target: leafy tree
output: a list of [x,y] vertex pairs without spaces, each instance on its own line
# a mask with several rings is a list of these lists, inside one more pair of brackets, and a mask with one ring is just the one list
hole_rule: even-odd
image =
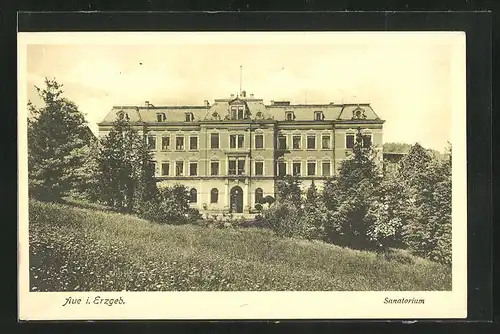
[[432,160],[432,156],[430,155],[429,151],[424,148],[418,143],[412,146],[408,154],[401,161],[400,171],[400,175],[409,185],[413,185],[422,182],[418,179],[421,175],[421,172],[427,165]]
[[[451,263],[451,193],[452,189],[451,168],[451,150],[449,159],[433,159],[428,161],[424,165],[412,166],[406,165],[415,171],[413,176],[404,179],[410,198],[412,214],[405,225],[403,231],[403,239],[406,244],[414,254],[428,258],[434,261],[449,264]],[[408,161],[418,161],[416,158]]]
[[393,142],[391,143],[384,143],[383,147],[383,151],[385,152],[394,153],[407,153],[410,151],[411,147],[411,145],[410,144],[402,143],[397,143]]
[[83,165],[91,142],[92,135],[82,114],[74,103],[63,96],[62,86],[55,79],[45,78],[45,88],[35,87],[38,94],[44,103],[44,107],[38,108],[30,101],[28,105],[28,110],[31,116],[28,120],[28,160],[29,182],[29,195],[44,201],[59,201],[72,190],[76,189],[82,181],[82,176],[78,167]]
[[411,205],[403,184],[397,179],[385,179],[375,190],[366,215],[365,219],[369,225],[367,234],[371,241],[375,243],[376,247],[380,250],[384,251],[388,251],[389,247],[402,247],[402,237],[401,233],[403,223],[410,219],[412,213],[409,209]]

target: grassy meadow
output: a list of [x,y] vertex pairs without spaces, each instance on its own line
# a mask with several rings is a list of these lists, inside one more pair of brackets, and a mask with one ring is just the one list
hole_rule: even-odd
[[451,268],[405,254],[413,263],[409,264],[388,260],[384,256],[370,252],[353,250],[315,241],[279,238],[271,230],[251,228],[238,228],[216,229],[191,225],[173,226],[156,224],[130,215],[108,212],[90,205],[86,207],[64,204],[50,204],[31,200],[29,205],[30,253],[30,291],[153,291],[184,290],[198,291],[245,290],[361,291],[392,290],[451,290]]

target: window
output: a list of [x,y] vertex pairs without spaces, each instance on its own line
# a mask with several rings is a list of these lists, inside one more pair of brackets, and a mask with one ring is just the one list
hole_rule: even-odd
[[190,176],[196,176],[197,174],[197,168],[198,164],[195,162],[191,162],[189,166],[189,170]]
[[176,164],[176,174],[174,175],[179,176],[183,176],[183,170],[184,162],[182,161],[177,161]]
[[170,136],[163,136],[162,139],[162,150],[168,150],[170,147]]
[[292,137],[292,141],[293,149],[295,150],[299,150],[301,145],[301,136],[295,135]]
[[190,139],[190,150],[197,150],[198,148],[198,137],[196,136],[191,136]]
[[218,149],[219,147],[219,134],[217,133],[212,133],[211,136],[211,148],[214,149]]
[[255,203],[261,203],[263,199],[264,195],[263,197],[263,190],[261,188],[257,188],[255,191]]
[[186,113],[185,116],[185,120],[186,122],[190,122],[194,120],[194,115],[191,113]]
[[323,120],[324,118],[323,112],[321,111],[315,111],[314,115],[314,119],[317,120]]
[[315,149],[316,147],[316,136],[314,135],[308,135],[307,138],[307,149]]
[[311,176],[315,175],[316,171],[316,162],[312,161],[307,163],[307,175],[309,176]]
[[219,192],[218,194],[218,189],[214,188],[212,190],[211,188],[210,197],[210,203],[216,203],[218,202],[218,198]]
[[241,148],[243,147],[244,139],[244,135],[240,134],[238,135],[230,135],[230,148]]
[[278,138],[278,149],[283,150],[285,150],[287,147],[287,139],[285,135],[279,135]]
[[193,187],[190,191],[190,202],[192,203],[196,203],[197,201],[197,190],[194,188]]
[[148,136],[147,139],[147,146],[149,150],[155,150],[156,148],[156,137],[154,136]]
[[168,176],[169,174],[169,170],[170,164],[167,162],[163,162],[161,166],[161,171],[162,171],[161,175],[164,176]]
[[184,138],[183,136],[180,136],[176,137],[176,150],[184,150]]
[[235,119],[239,120],[244,119],[245,114],[245,110],[244,106],[234,106],[232,107],[231,108],[231,119]]
[[238,175],[242,175],[244,174],[245,166],[245,160],[243,159],[239,159],[238,162]]
[[285,176],[287,171],[286,172],[287,167],[286,162],[281,161],[279,162],[278,163],[278,176]]
[[245,158],[241,157],[243,158],[234,158],[230,160],[229,161],[229,165],[228,174],[231,175],[243,175],[245,172]]
[[229,164],[228,173],[230,175],[236,175],[236,160],[229,160]]
[[292,165],[292,172],[294,176],[300,176],[301,172],[301,162],[293,162]]
[[326,161],[322,163],[322,175],[325,176],[330,176],[330,162]]
[[346,148],[350,149],[354,148],[354,142],[355,135],[353,134],[346,134]]
[[363,143],[363,147],[367,148],[371,146],[372,144],[372,138],[371,134],[364,134],[362,137]]
[[165,113],[157,113],[157,122],[162,122],[166,121],[166,117]]
[[255,137],[255,148],[258,149],[262,149],[263,147],[263,135],[261,134],[256,134]]
[[217,161],[212,161],[211,164],[211,175],[219,175],[219,162]]
[[322,138],[322,149],[330,149],[330,145],[331,139],[330,135],[323,135]]
[[263,161],[256,161],[255,164],[255,175],[263,175]]
[[289,121],[293,121],[294,119],[294,113],[291,111],[287,111],[286,114],[286,120]]

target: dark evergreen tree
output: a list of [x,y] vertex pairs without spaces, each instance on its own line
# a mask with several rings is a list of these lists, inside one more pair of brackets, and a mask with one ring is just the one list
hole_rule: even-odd
[[287,200],[293,202],[295,205],[300,206],[302,198],[301,197],[302,192],[301,191],[301,182],[296,176],[286,175],[281,179],[276,182],[276,201],[282,201]]
[[141,134],[131,126],[127,119],[117,119],[114,123],[112,130],[101,141],[99,156],[97,160],[98,169],[97,174],[100,201],[121,211],[132,212],[140,210],[140,205],[146,201],[153,199],[156,194],[156,183],[154,177],[154,170],[152,154],[149,150],[145,139],[147,134]]
[[73,102],[64,97],[62,87],[56,80],[45,78],[45,88],[34,87],[44,103],[43,107],[37,108],[31,101],[27,104],[30,115],[28,119],[28,160],[29,182],[29,195],[44,201],[59,201],[71,191],[76,189],[83,180],[80,168],[84,164],[92,138],[92,135],[88,127],[84,116]]
[[320,197],[318,193],[318,191],[315,184],[313,179],[310,186],[307,190],[306,193],[306,206],[311,207],[316,207],[320,205]]
[[[370,238],[369,234],[370,220],[366,219],[376,189],[381,181],[381,172],[376,160],[377,158],[376,153],[371,145],[367,147],[363,145],[362,135],[360,130],[358,130],[353,150],[351,155],[341,162],[338,177],[335,183],[335,188],[337,195],[331,206],[338,205],[332,217],[325,229],[331,242],[355,248],[373,248],[377,246],[377,241]],[[329,191],[334,187],[330,187]]]

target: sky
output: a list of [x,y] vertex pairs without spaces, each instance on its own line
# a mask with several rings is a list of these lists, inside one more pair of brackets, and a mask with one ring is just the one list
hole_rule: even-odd
[[27,45],[27,98],[36,104],[41,103],[33,86],[43,87],[44,77],[54,78],[63,85],[64,95],[77,104],[86,117],[91,129],[97,134],[97,125],[115,105],[142,105],[146,100],[156,106],[167,105],[202,105],[205,99],[211,101],[238,93],[240,82],[240,65],[243,90],[268,103],[272,100],[289,100],[293,103],[370,103],[377,114],[384,120],[384,142],[420,143],[424,146],[442,151],[451,138],[452,96],[452,74],[451,60],[454,44],[444,36],[428,37],[410,36],[395,38],[332,39],[327,43],[308,42],[308,38],[297,41],[290,39],[277,43],[264,43],[265,38],[239,39],[237,43],[228,43],[228,38],[218,38],[209,43],[118,43],[93,43],[91,39],[84,43],[40,43]]

